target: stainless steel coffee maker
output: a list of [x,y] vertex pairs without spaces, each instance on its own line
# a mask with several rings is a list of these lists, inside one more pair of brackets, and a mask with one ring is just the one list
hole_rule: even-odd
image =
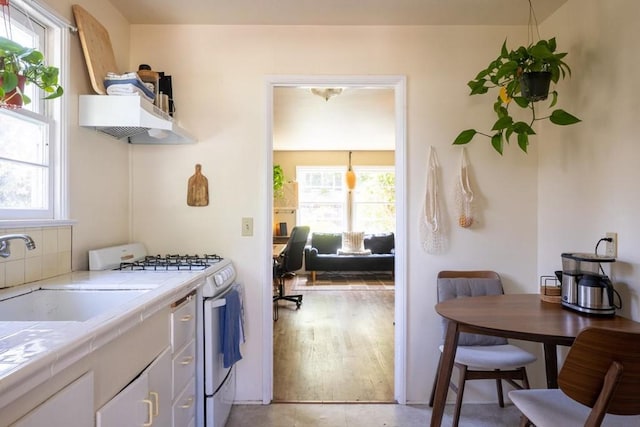
[[587,253],[562,253],[562,276],[561,280],[562,294],[561,302],[563,306],[576,311],[593,315],[614,315],[616,307],[613,294],[617,294],[608,276],[604,272],[601,263],[614,263],[616,259]]

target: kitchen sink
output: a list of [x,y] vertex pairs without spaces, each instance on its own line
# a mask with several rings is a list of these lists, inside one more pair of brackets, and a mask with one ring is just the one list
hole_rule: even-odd
[[0,321],[85,321],[117,307],[145,293],[149,289],[124,290],[120,289],[116,290],[54,289],[39,289],[15,296],[0,301]]

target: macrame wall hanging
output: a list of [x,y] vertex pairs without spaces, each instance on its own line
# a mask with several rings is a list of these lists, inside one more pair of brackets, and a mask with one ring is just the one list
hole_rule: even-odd
[[427,167],[427,173],[425,197],[419,223],[420,236],[422,247],[427,253],[434,254],[442,253],[445,249],[446,243],[446,237],[444,231],[444,223],[441,216],[440,207],[441,202],[438,189],[439,185],[439,164],[434,148],[430,146]]

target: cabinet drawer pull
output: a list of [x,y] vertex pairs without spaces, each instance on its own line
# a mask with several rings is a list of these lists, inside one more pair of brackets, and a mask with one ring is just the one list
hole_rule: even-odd
[[143,424],[143,427],[150,427],[153,423],[153,402],[147,399],[143,399],[145,400],[141,400],[146,404],[147,404],[148,410],[148,422]]
[[156,416],[156,418],[159,414],[159,394],[156,392],[150,392],[149,394],[153,397],[154,401],[154,406],[155,410],[154,411],[154,416]]
[[179,406],[182,409],[188,409],[192,406],[194,401],[194,398],[195,397],[191,396],[186,400],[187,401]]
[[193,315],[192,317],[191,313],[180,318],[180,321],[183,322],[188,322],[192,320],[193,319]]
[[182,365],[190,365],[194,358],[194,356],[187,356],[183,358],[183,360],[179,363]]

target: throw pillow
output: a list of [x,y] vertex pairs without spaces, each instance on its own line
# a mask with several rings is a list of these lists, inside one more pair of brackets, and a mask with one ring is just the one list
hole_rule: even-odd
[[342,242],[342,237],[341,233],[329,233],[313,232],[311,239],[311,246],[317,249],[318,254],[336,254],[337,250],[341,248]]
[[365,250],[363,240],[364,236],[364,232],[356,232],[352,231],[350,232],[342,232],[342,252],[348,253],[349,252],[362,252]]
[[377,254],[390,254],[394,252],[394,233],[383,233],[381,234],[365,235],[364,240],[364,245],[365,249],[371,249],[372,253]]

